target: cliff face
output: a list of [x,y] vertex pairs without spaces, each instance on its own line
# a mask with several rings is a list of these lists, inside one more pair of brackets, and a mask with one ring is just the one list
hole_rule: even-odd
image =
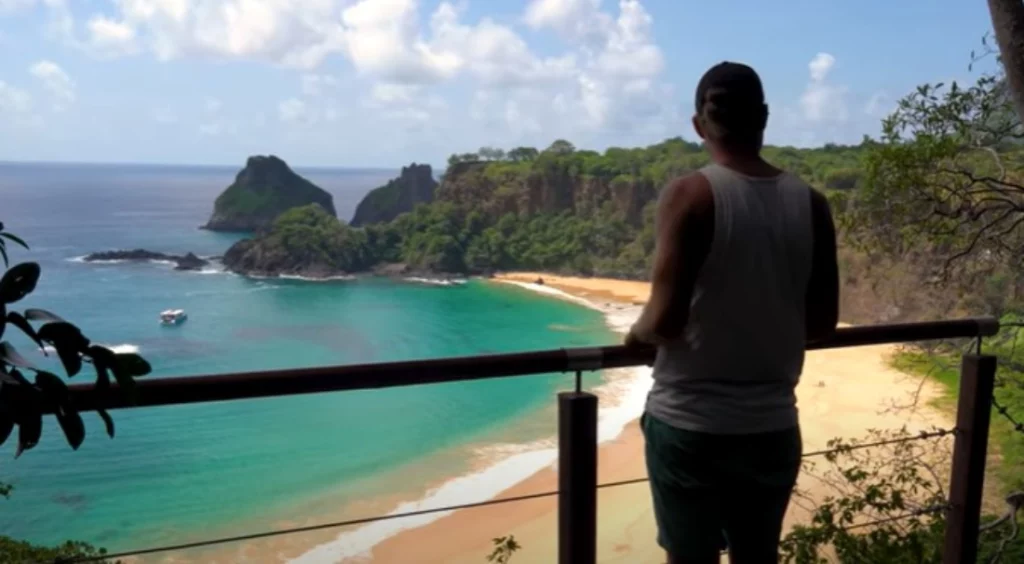
[[315,203],[332,216],[336,215],[332,195],[292,171],[284,161],[275,156],[251,156],[245,166],[237,175],[234,182],[216,200],[212,216],[204,228],[217,231],[242,232],[259,231],[268,228],[279,215],[290,209]]
[[586,218],[601,216],[619,219],[636,226],[643,223],[643,209],[657,197],[658,189],[650,181],[624,176],[612,178],[575,174],[563,169],[531,170],[524,174],[516,171],[496,169],[485,162],[461,163],[450,168],[437,191],[437,199],[479,211],[494,219],[510,213],[521,215],[552,214],[567,212]]
[[403,167],[399,177],[391,180],[385,185],[372,190],[357,206],[351,225],[356,226],[389,222],[404,213],[411,211],[417,204],[433,202],[437,184],[432,175],[432,169],[430,165],[414,163],[407,167]]

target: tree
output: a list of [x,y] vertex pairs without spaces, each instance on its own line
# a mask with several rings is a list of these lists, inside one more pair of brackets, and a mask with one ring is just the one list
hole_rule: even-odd
[[575,150],[575,146],[571,143],[563,139],[557,139],[544,152],[560,155],[565,155],[572,154]]
[[1024,121],[1024,3],[1019,0],[988,0],[989,8],[997,43],[1000,51],[1002,62],[1006,70],[1006,78],[1018,118]]
[[[27,309],[23,312],[8,310],[9,306],[21,300],[33,292],[41,274],[38,263],[26,262],[8,268],[0,281],[0,337],[6,336],[8,327],[15,327],[45,353],[49,345],[54,350],[69,378],[76,376],[85,364],[92,364],[96,374],[95,386],[100,394],[126,393],[130,399],[135,397],[135,378],[148,374],[151,370],[149,363],[136,353],[115,353],[108,348],[93,344],[77,327],[51,312],[40,309]],[[71,448],[76,451],[85,439],[84,424],[73,402],[64,380],[55,374],[38,368],[18,351],[10,341],[0,341],[0,444],[4,444],[17,426],[18,430],[16,458],[36,446],[41,436],[44,410],[53,413]],[[0,535],[0,562],[54,562],[69,558],[102,557],[106,552],[81,542],[69,541],[55,547],[41,547]],[[0,255],[5,267],[9,266],[8,242],[28,249],[28,245],[20,238],[4,230],[4,225],[0,222]],[[98,413],[105,425],[107,433],[113,439],[115,430],[113,419],[101,408]],[[11,485],[0,483],[0,495],[7,497],[12,491]],[[28,379],[27,373],[34,373],[33,381]],[[116,388],[110,382],[111,374],[116,382]]]
[[510,150],[507,155],[510,160],[517,162],[526,162],[535,160],[540,152],[536,149],[531,147],[517,147]]
[[505,151],[499,148],[487,147],[483,147],[478,150],[479,156],[486,160],[495,160],[497,161],[504,160],[505,156]]
[[919,86],[916,91],[902,99],[894,113],[883,121],[883,142],[867,147],[865,188],[859,191],[844,224],[855,241],[896,252],[920,245],[932,246],[945,257],[940,266],[945,275],[957,262],[980,268],[1024,250],[1024,178],[1020,175],[1024,154],[1019,143],[1024,137],[1024,131],[1001,86],[1002,75],[983,75],[975,85],[965,89],[954,83],[947,88],[940,84]]

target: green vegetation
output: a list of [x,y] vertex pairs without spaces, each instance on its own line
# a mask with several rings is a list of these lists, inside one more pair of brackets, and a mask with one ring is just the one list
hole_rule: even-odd
[[[526,269],[626,278],[646,278],[653,246],[653,211],[659,187],[674,177],[707,164],[709,157],[697,144],[674,138],[646,148],[611,148],[602,153],[577,149],[569,142],[560,139],[543,151],[521,147],[506,152],[492,148],[465,155],[454,155],[432,202],[419,205],[389,222],[354,231],[338,223],[329,236],[346,244],[319,245],[282,237],[282,225],[274,225],[271,233],[230,250],[224,263],[236,271],[259,274],[321,272],[328,275],[362,271],[387,263],[403,263],[413,270],[452,273],[484,273],[497,270]],[[820,149],[766,148],[767,157],[780,165],[795,170],[823,189],[831,185],[849,191],[864,148],[828,145]],[[375,208],[387,208],[398,193],[396,183],[367,197]],[[319,224],[325,220],[308,207],[306,222]],[[286,260],[288,253],[298,253],[299,261]],[[234,260],[244,254],[249,260]]]
[[[986,340],[983,352],[999,357],[994,394],[997,403],[1005,408],[1009,417],[993,411],[990,430],[990,449],[998,454],[999,464],[992,467],[993,474],[1006,490],[1024,490],[1024,428],[1017,429],[1013,421],[1024,423],[1024,331],[1018,326],[1024,319],[1018,315],[1006,315],[1001,320],[1006,326],[997,337]],[[946,344],[933,351],[913,349],[901,353],[894,360],[894,364],[900,369],[932,378],[943,385],[944,395],[937,400],[941,406],[955,406],[960,377],[959,359],[963,350],[952,345]]]
[[[893,431],[873,431],[863,440],[834,439],[827,444],[834,452],[825,456],[824,469],[819,469],[813,461],[805,461],[804,470],[836,493],[813,505],[811,522],[795,526],[780,543],[781,561],[790,564],[823,564],[834,562],[845,564],[941,564],[945,529],[945,514],[940,508],[946,504],[945,475],[950,462],[951,442],[949,435],[907,442],[912,435],[905,428]],[[1006,542],[1012,529],[1008,523],[996,524],[994,515],[981,518],[984,525],[992,527],[981,534],[978,550],[978,562],[1019,562],[1024,560],[1024,538]],[[793,503],[807,507],[799,490],[794,496]],[[865,444],[883,441],[903,441],[867,448]],[[825,550],[834,550],[836,559],[823,558]]]
[[293,172],[284,161],[272,155],[250,157],[244,169],[239,172],[234,182],[217,197],[211,219],[205,227],[212,230],[242,232],[259,230],[269,226],[278,215],[292,208],[314,203],[318,204],[332,215],[336,215],[332,195]]
[[[146,360],[134,353],[115,353],[107,348],[91,343],[76,326],[46,310],[30,309],[20,312],[9,309],[10,305],[20,301],[33,292],[41,274],[39,264],[31,262],[19,263],[9,268],[8,242],[27,249],[27,243],[5,230],[0,222],[0,257],[6,270],[0,280],[0,338],[7,336],[7,329],[16,328],[35,346],[44,350],[46,346],[52,347],[64,368],[68,378],[78,375],[85,364],[91,364],[96,374],[95,384],[100,394],[124,393],[133,399],[135,392],[135,378],[148,374],[152,369]],[[0,341],[0,445],[5,444],[17,427],[16,458],[37,445],[43,429],[43,411],[53,413],[70,447],[76,451],[85,439],[84,422],[73,404],[65,380],[50,372],[38,368],[8,340]],[[58,562],[74,557],[95,557],[104,555],[105,551],[80,542],[69,541],[57,547],[42,547],[0,535],[0,562]],[[115,429],[113,420],[105,410],[97,410],[108,434],[113,439]],[[14,488],[9,484],[0,482],[0,496],[8,497]],[[32,381],[27,375],[34,372]],[[117,386],[111,383],[112,376]]]

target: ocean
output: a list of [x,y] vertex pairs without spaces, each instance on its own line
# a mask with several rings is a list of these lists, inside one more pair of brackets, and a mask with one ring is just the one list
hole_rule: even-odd
[[[10,500],[0,500],[0,534],[48,545],[75,539],[117,551],[274,529],[282,523],[310,523],[341,514],[359,516],[358,507],[397,508],[397,502],[416,503],[433,487],[436,501],[475,501],[498,494],[528,468],[503,458],[553,434],[555,393],[572,385],[569,375],[550,375],[397,389],[113,411],[118,433],[110,440],[95,414],[86,414],[87,440],[76,453],[66,443],[54,419],[46,418],[41,444],[16,459],[13,438],[0,451],[0,479],[16,486]],[[378,279],[324,282],[246,279],[212,267],[201,272],[177,272],[169,265],[149,263],[88,264],[76,259],[90,252],[126,248],[206,256],[222,254],[239,236],[200,231],[219,192],[231,182],[237,168],[124,165],[0,164],[0,221],[30,244],[31,251],[11,249],[12,261],[39,261],[43,274],[36,292],[16,307],[44,307],[79,325],[91,340],[122,350],[137,350],[154,365],[152,378],[425,358],[604,344],[616,339],[599,311],[511,286],[474,280],[460,287]],[[340,217],[349,219],[362,195],[398,173],[390,170],[296,170],[333,194]],[[394,531],[393,525],[364,530],[359,542],[321,547],[303,561],[329,561],[348,550],[358,552]],[[177,327],[159,326],[156,315],[167,308],[185,308],[190,320]],[[38,355],[38,362],[63,375],[55,361]],[[22,352],[34,352],[26,340],[13,340]],[[85,371],[71,381],[92,381]],[[181,552],[182,559],[202,558]]]

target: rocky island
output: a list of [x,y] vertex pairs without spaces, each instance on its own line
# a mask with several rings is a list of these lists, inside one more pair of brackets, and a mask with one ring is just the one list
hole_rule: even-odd
[[386,184],[373,190],[365,196],[356,209],[351,225],[355,227],[378,223],[390,222],[403,213],[411,212],[416,205],[433,202],[438,184],[433,177],[431,165],[414,163],[401,169],[400,175]]
[[257,232],[268,228],[277,217],[290,209],[315,203],[332,216],[336,216],[332,195],[294,172],[284,161],[274,155],[249,157],[245,166],[237,175],[234,182],[223,191],[216,199],[212,216],[203,228],[215,231],[234,232]]
[[190,252],[183,255],[175,255],[139,249],[131,250],[117,250],[91,253],[81,259],[85,262],[96,262],[119,261],[141,262],[145,261],[152,262],[169,262],[175,264],[175,270],[199,270],[209,265],[209,261]]

